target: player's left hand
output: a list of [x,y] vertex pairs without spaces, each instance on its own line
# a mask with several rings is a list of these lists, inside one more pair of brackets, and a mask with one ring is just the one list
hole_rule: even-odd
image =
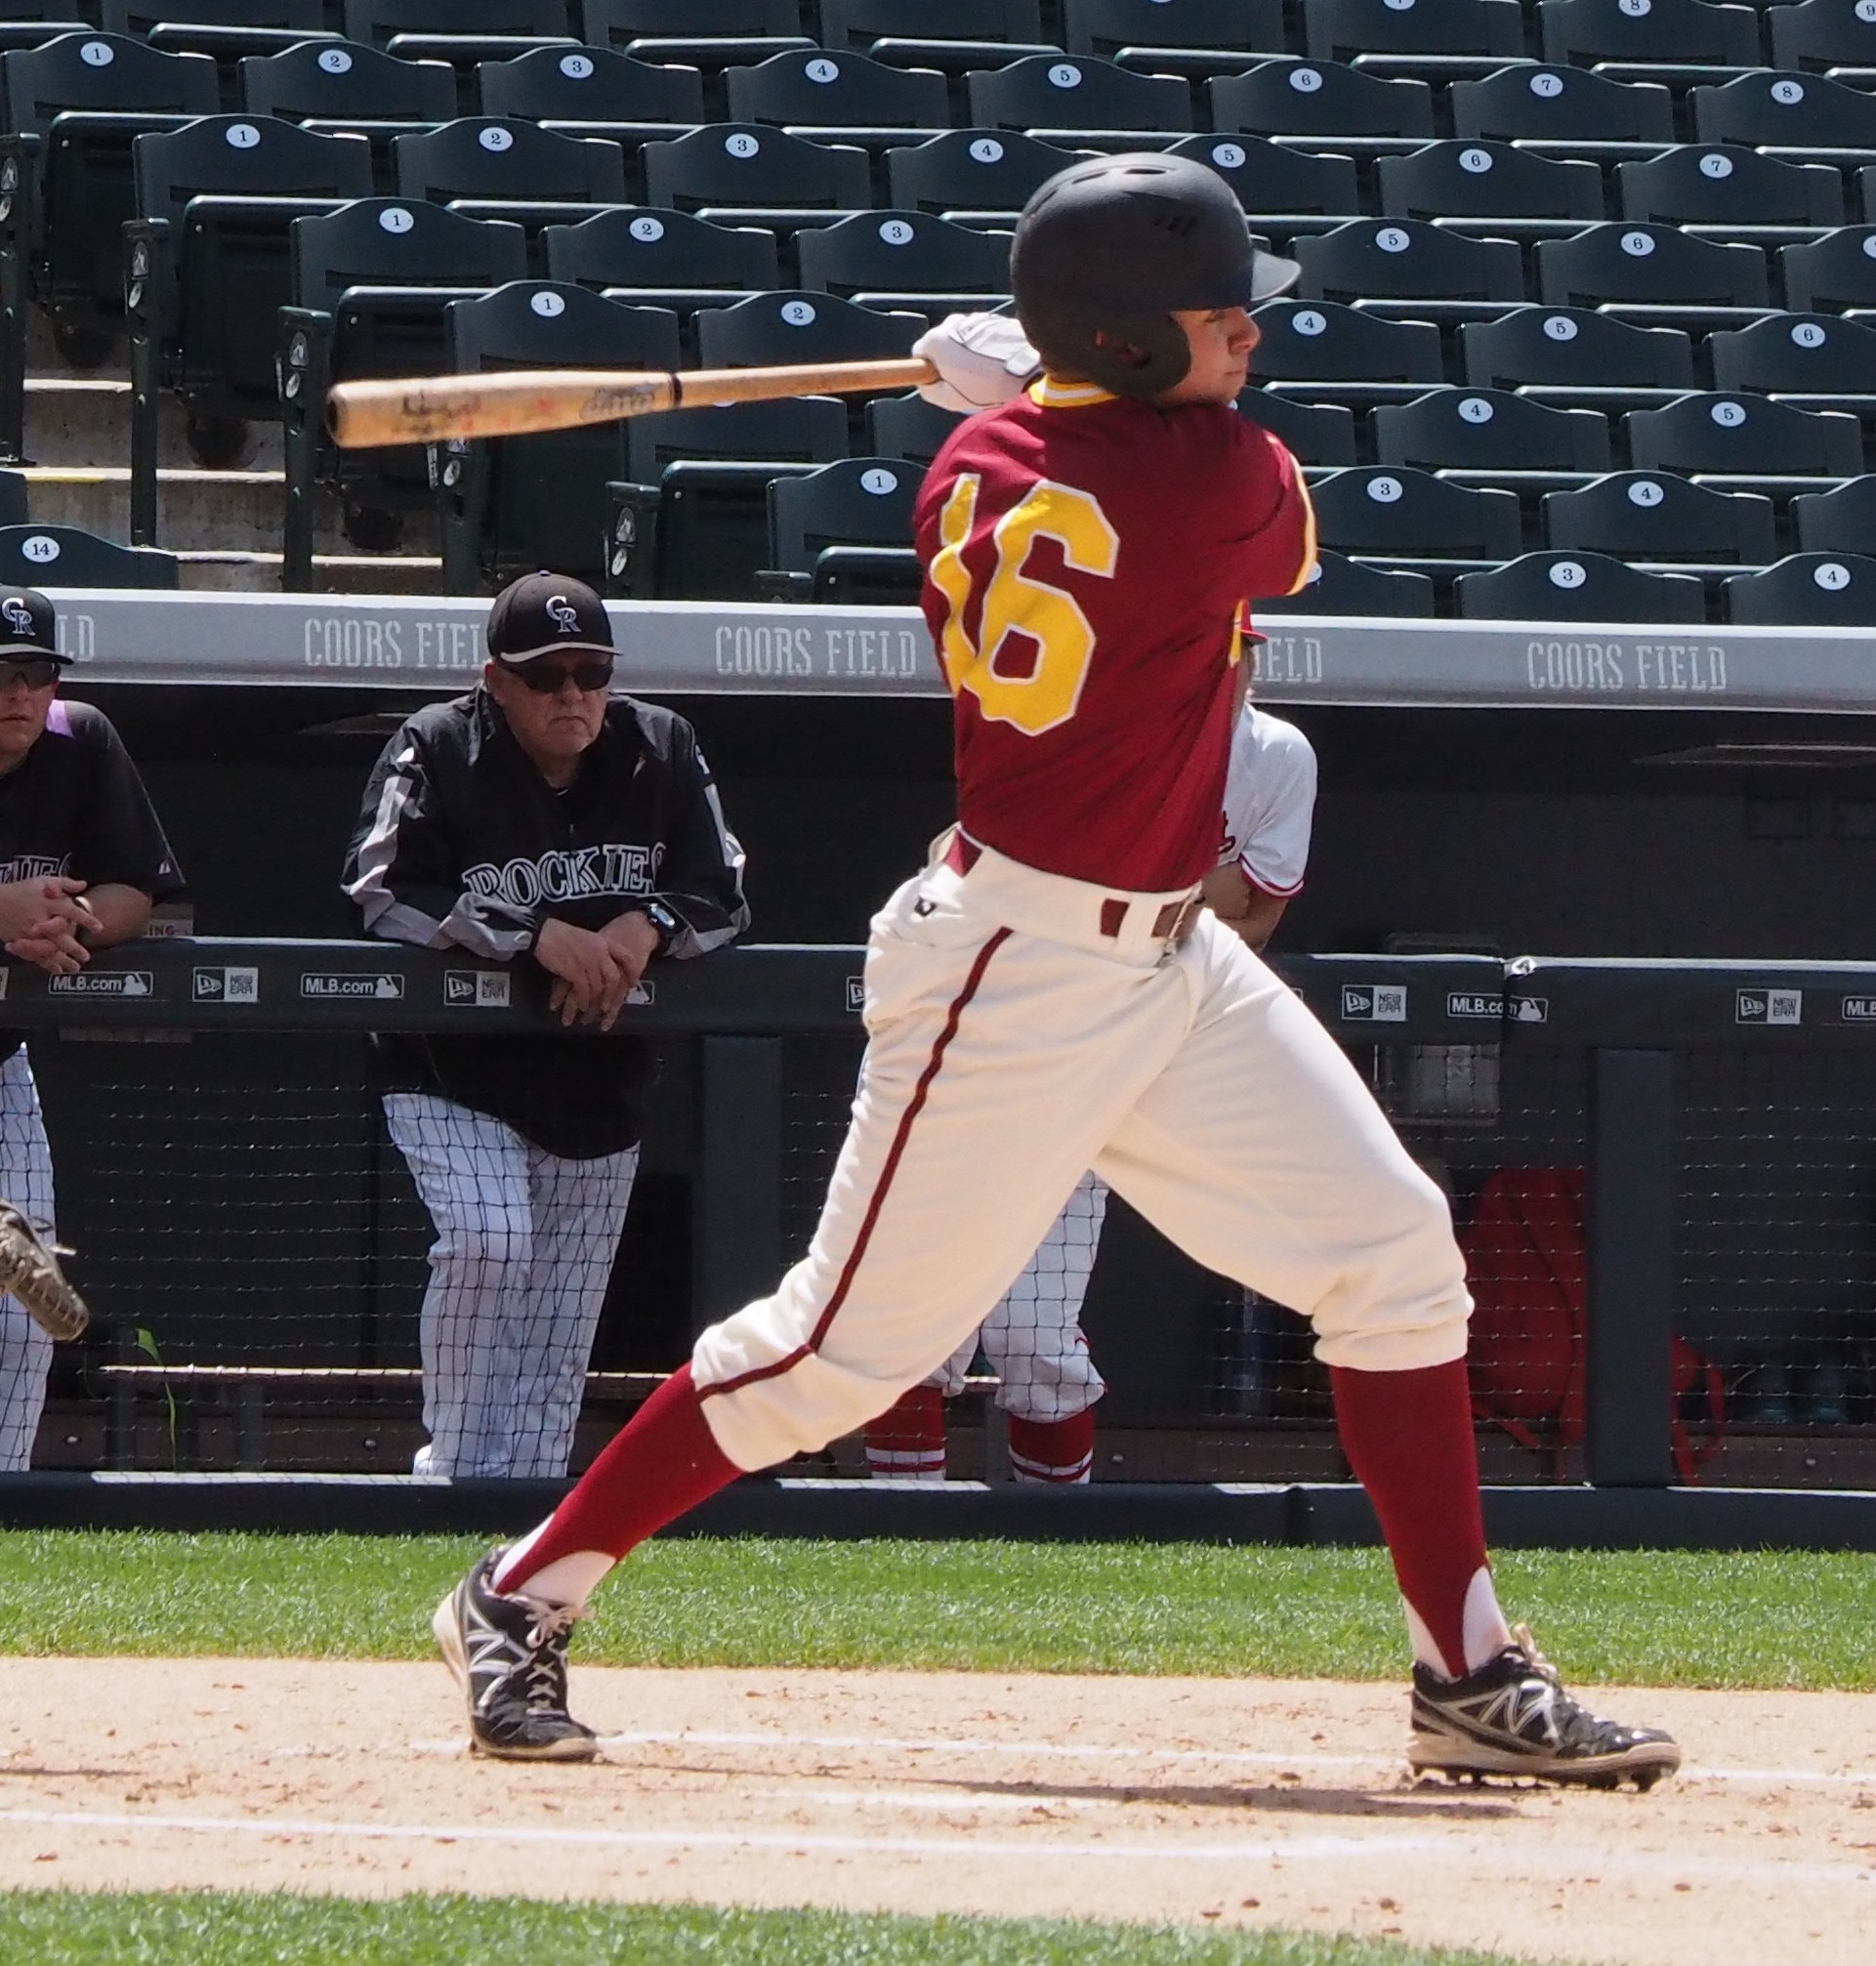
[[937,406],[963,414],[997,406],[1018,397],[1040,367],[1040,358],[1012,315],[985,313],[950,314],[915,341],[912,353],[929,360],[938,372],[938,381],[920,386],[919,396]]

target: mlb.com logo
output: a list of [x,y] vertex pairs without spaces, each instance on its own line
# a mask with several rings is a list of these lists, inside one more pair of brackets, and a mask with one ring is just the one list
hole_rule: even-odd
[[1802,1024],[1803,991],[1793,989],[1741,989],[1736,992],[1735,1019],[1736,1024],[1792,1026]]
[[1876,995],[1846,995],[1842,1000],[1840,1014],[1842,1021],[1847,1024],[1865,1023],[1876,1024]]
[[450,971],[443,973],[443,1003],[453,1007],[507,1008],[511,1002],[511,978],[507,972],[471,971]]
[[48,985],[49,993],[63,995],[107,996],[139,998],[151,996],[154,992],[153,972],[101,972],[88,970],[50,978]]
[[235,967],[196,968],[192,974],[191,1000],[196,1003],[251,1004],[259,1000],[259,973],[256,967],[239,966]]
[[1404,1023],[1407,1018],[1407,988],[1400,984],[1343,984],[1341,992],[1341,1019],[1346,1022],[1376,1022]]
[[348,999],[401,1000],[405,994],[402,975],[387,973],[362,974],[349,973],[303,973],[300,982],[300,995],[310,999]]
[[1506,999],[1502,993],[1480,991],[1450,991],[1446,1001],[1447,1016],[1452,1019],[1499,1021],[1506,1013]]

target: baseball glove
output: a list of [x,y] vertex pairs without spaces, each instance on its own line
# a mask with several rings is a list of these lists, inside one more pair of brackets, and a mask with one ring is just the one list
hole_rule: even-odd
[[24,1213],[9,1200],[0,1199],[0,1289],[10,1293],[55,1342],[80,1337],[89,1323],[89,1309],[64,1276],[57,1256],[73,1252],[44,1240]]

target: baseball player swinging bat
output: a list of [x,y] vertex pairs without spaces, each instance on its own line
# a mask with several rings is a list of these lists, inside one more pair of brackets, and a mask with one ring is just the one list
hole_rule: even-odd
[[346,382],[331,387],[327,421],[336,443],[347,449],[536,433],[602,423],[681,407],[708,406],[820,394],[914,388],[937,380],[937,370],[922,357],[898,359],[671,372],[648,370],[537,370]]

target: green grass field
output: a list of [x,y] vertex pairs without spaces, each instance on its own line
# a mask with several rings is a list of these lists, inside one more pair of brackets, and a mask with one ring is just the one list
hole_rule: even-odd
[[[608,1581],[575,1647],[579,1660],[631,1665],[801,1666],[1397,1679],[1403,1671],[1404,1632],[1386,1559],[1379,1551],[958,1543],[836,1543],[674,1540],[648,1545]],[[1310,1935],[431,1898],[387,1903],[231,1894],[128,1897],[20,1893],[0,1897],[0,1959],[28,1966],[433,1966],[490,1957],[543,1956],[562,1966],[737,1961],[783,1966],[1517,1966],[1510,1960]],[[483,1546],[472,1539],[0,1532],[0,1652],[18,1654],[263,1655],[397,1659],[430,1657],[429,1610]],[[1501,1596],[1575,1679],[1699,1687],[1876,1688],[1876,1557],[1853,1556],[1518,1552],[1499,1559]]]
[[[1398,1678],[1404,1673],[1404,1628],[1385,1555],[1374,1550],[979,1543],[672,1540],[649,1544],[608,1580],[576,1643],[576,1658],[595,1663]],[[429,1610],[483,1546],[471,1539],[48,1533],[0,1533],[0,1652],[411,1658],[430,1656]],[[1871,1689],[1876,1686],[1876,1556],[1515,1552],[1498,1559],[1501,1598],[1574,1680],[1699,1687]]]

